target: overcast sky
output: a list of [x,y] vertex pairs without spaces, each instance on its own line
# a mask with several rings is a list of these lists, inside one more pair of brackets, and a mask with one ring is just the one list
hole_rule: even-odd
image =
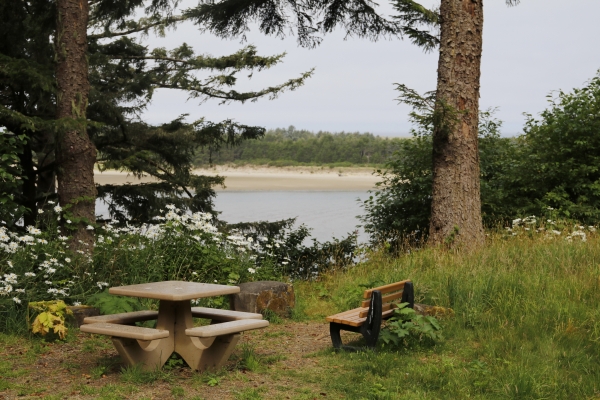
[[[247,44],[256,45],[261,56],[287,52],[283,63],[269,70],[257,73],[249,80],[241,73],[237,90],[259,90],[268,85],[275,85],[315,67],[315,73],[304,85],[295,91],[285,93],[275,100],[262,99],[254,103],[220,105],[216,99],[201,104],[195,99],[187,100],[186,94],[165,90],[158,91],[144,116],[147,121],[155,124],[169,121],[184,113],[190,114],[189,121],[202,118],[215,122],[231,118],[241,123],[272,128],[294,126],[299,129],[337,131],[366,132],[388,136],[405,136],[409,133],[408,107],[397,103],[393,83],[402,83],[421,92],[434,90],[436,82],[437,53],[424,53],[407,41],[398,40],[373,42],[351,38],[344,41],[342,31],[326,37],[317,49],[304,49],[297,46],[295,36],[283,40],[264,36],[255,31],[249,34]],[[502,135],[512,136],[521,132],[525,118],[522,113],[539,114],[547,105],[547,95],[556,90],[570,91],[573,87],[580,87],[600,70],[600,25],[597,21],[600,11],[600,0],[522,0],[518,7],[507,7],[504,0],[485,0],[485,14],[480,105],[482,109],[498,107],[497,117],[504,121]],[[235,52],[243,46],[239,40],[222,40],[208,34],[200,34],[195,26],[186,23],[163,38],[150,37],[144,41],[151,47],[174,47],[184,42],[193,46],[198,53],[220,56]],[[434,5],[440,1],[424,0],[425,5]],[[389,4],[381,2],[381,7],[389,11]]]

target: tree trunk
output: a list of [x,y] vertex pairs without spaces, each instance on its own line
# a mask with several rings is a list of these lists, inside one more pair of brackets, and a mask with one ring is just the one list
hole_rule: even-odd
[[77,120],[80,124],[74,124],[73,127],[59,133],[57,137],[56,159],[58,164],[57,172],[59,201],[63,209],[67,208],[65,216],[73,222],[64,226],[76,228],[68,233],[72,234],[71,248],[91,251],[94,238],[91,231],[86,230],[87,225],[95,222],[95,205],[96,191],[93,170],[96,158],[96,150],[87,133],[85,124],[89,90],[87,47],[88,0],[57,0],[57,26],[55,42],[57,62],[56,67],[56,75],[58,91],[57,98],[57,118],[65,118]]
[[429,237],[429,243],[435,245],[446,244],[452,247],[474,247],[484,243],[484,234],[481,215],[479,154],[478,149],[478,123],[483,17],[483,0],[442,0],[440,9],[441,25],[440,51],[438,67],[436,118],[433,135],[433,177],[432,208]]

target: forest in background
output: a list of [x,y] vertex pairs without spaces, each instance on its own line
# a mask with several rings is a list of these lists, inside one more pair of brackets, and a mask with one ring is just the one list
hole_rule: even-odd
[[280,128],[273,130],[268,130],[262,139],[244,141],[239,146],[231,147],[222,147],[218,150],[208,147],[199,148],[194,159],[194,165],[199,166],[229,164],[248,164],[278,166],[308,165],[359,166],[381,166],[390,160],[393,154],[400,149],[402,142],[408,138],[392,138],[377,136],[370,133],[352,133],[340,132],[336,133],[321,131],[315,133],[305,130],[297,130],[293,125],[286,129]]

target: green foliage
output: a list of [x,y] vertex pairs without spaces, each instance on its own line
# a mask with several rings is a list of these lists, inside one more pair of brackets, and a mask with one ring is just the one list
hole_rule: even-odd
[[122,382],[132,383],[137,384],[148,384],[153,382],[160,378],[160,371],[145,371],[138,365],[133,366],[121,367],[121,373],[120,378]]
[[260,164],[273,166],[314,165],[329,165],[339,167],[357,165],[373,165],[385,163],[398,148],[405,139],[380,137],[367,133],[338,133],[322,132],[314,133],[304,130],[297,130],[293,125],[288,128],[269,130],[259,141],[246,141],[235,147],[216,149],[211,146],[200,149],[196,154],[194,161],[195,165],[238,163]]
[[245,369],[252,372],[257,372],[262,366],[260,358],[256,353],[254,347],[249,344],[245,343],[241,346],[242,351],[241,358],[241,366]]
[[550,107],[542,112],[538,120],[529,115],[524,129],[525,133],[518,140],[519,147],[514,174],[510,176],[511,194],[519,200],[513,203],[521,215],[539,214],[549,207],[556,209],[559,215],[579,221],[585,224],[597,223],[600,218],[600,72],[581,89],[574,89],[570,94],[560,91],[556,97],[549,100]]
[[272,324],[282,324],[284,321],[284,319],[278,315],[278,314],[267,308],[262,311],[263,316],[265,320],[269,321]]
[[272,222],[261,221],[252,223],[242,223],[226,225],[226,229],[234,231],[249,237],[255,242],[261,243],[265,250],[264,254],[258,256],[258,261],[263,262],[262,271],[258,271],[257,280],[266,280],[260,274],[274,270],[279,269],[280,273],[287,275],[293,278],[306,279],[313,279],[326,271],[338,268],[345,268],[353,264],[358,250],[357,232],[349,233],[347,237],[322,243],[313,238],[310,247],[304,244],[305,240],[310,237],[310,229],[303,225],[293,229],[295,218]]
[[206,385],[212,387],[217,386],[220,384],[220,380],[221,380],[219,376],[209,372],[203,374],[203,380]]
[[432,316],[425,316],[417,314],[413,309],[408,307],[408,303],[402,303],[394,310],[394,314],[388,321],[385,327],[380,334],[382,341],[389,345],[397,346],[410,344],[411,342],[421,342],[425,341],[431,343],[441,340],[443,338],[441,332],[442,328],[436,318]]
[[67,315],[72,315],[72,311],[68,309],[66,304],[61,300],[57,300],[55,301],[49,301],[29,302],[28,307],[28,323],[29,321],[29,309],[38,315],[31,324],[32,333],[46,337],[49,333],[53,333],[47,337],[51,339],[56,338],[64,340],[68,332],[65,321]]
[[97,293],[89,297],[86,301],[87,305],[93,306],[99,309],[100,313],[103,315],[115,314],[129,312],[138,311],[142,309],[138,298],[110,295],[106,289],[105,291]]

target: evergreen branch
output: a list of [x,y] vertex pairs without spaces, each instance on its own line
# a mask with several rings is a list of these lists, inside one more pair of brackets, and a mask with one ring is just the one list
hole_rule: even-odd
[[[245,40],[245,33],[249,31],[249,24],[254,22],[258,24],[260,32],[278,37],[284,37],[286,29],[292,30],[295,28],[299,44],[304,47],[314,47],[320,43],[322,39],[315,35],[319,32],[326,33],[332,32],[336,27],[341,26],[346,30],[347,36],[354,36],[365,37],[375,40],[400,34],[400,27],[397,23],[386,19],[375,12],[375,3],[369,0],[226,0],[216,2],[209,0],[204,0],[199,6],[187,10],[183,13],[197,23],[202,31],[208,31],[220,37],[226,38],[241,37]],[[295,17],[295,21],[286,14],[286,9],[290,9]],[[322,16],[321,20],[317,22],[318,16]]]
[[375,10],[376,3],[369,0],[330,0],[325,5],[323,13],[324,17],[319,23],[320,30],[326,33],[332,32],[336,27],[340,25],[344,27],[348,36],[355,36],[368,38],[372,40],[376,40],[381,37],[389,37],[398,35],[400,32],[400,28],[395,22],[389,21],[378,14]]
[[[279,63],[285,55],[285,53],[273,56],[265,57],[257,55],[257,49],[253,46],[248,46],[231,55],[220,57],[212,57],[203,55],[194,57],[190,47],[184,43],[183,45],[168,52],[162,48],[154,49],[150,55],[110,55],[110,58],[116,60],[149,60],[159,62],[173,63],[188,66],[192,69],[224,70],[232,68],[236,70],[249,69],[256,69],[260,70],[267,69]],[[173,69],[180,70],[180,67],[173,67]],[[159,64],[164,67],[164,63]]]
[[108,30],[108,27],[105,27],[105,32],[100,34],[89,34],[87,39],[92,40],[110,38],[127,35],[140,32],[148,33],[148,30],[152,28],[161,27],[160,31],[162,32],[164,28],[170,25],[173,25],[177,22],[183,21],[187,19],[185,16],[169,16],[168,18],[155,21],[151,21],[143,19],[138,22],[134,22],[132,21],[125,24],[131,27],[130,29],[118,32],[112,32]]
[[34,60],[10,57],[0,53],[0,80],[6,80],[7,84],[25,81],[29,85],[47,92],[54,92],[55,88],[55,80],[53,76],[53,72],[46,67],[38,64]]
[[[392,18],[398,20],[401,25],[401,32],[410,39],[413,44],[423,48],[426,53],[438,47],[439,43],[439,32],[440,18],[438,9],[429,10],[413,0],[395,0],[393,7],[400,13]],[[429,27],[429,30],[424,30],[417,28],[421,26]]]
[[410,106],[414,109],[421,112],[433,112],[435,108],[435,91],[428,92],[421,96],[416,90],[408,88],[405,84],[396,84],[396,90],[400,91],[400,95],[397,100],[401,103],[406,104]]
[[[286,90],[294,90],[303,84],[305,80],[313,74],[314,69],[302,74],[299,78],[291,79],[280,85],[274,86],[255,92],[247,92],[241,93],[234,90],[228,91],[224,91],[196,82],[184,83],[180,82],[166,83],[157,83],[156,86],[162,88],[185,90],[191,92],[189,98],[201,98],[199,97],[223,99],[223,103],[231,101],[239,101],[243,103],[248,100],[254,101],[269,94],[271,99],[277,98],[278,94]],[[228,84],[227,81],[221,84]]]

